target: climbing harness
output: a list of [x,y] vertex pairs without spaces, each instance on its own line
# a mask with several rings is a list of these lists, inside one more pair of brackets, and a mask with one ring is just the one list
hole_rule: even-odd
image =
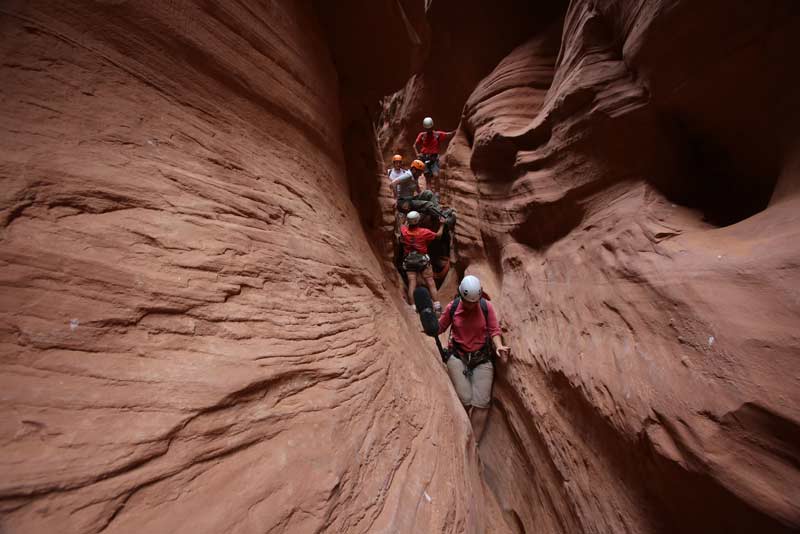
[[[439,154],[420,154],[419,159],[425,163],[427,168],[429,170],[432,163],[438,161],[439,157]],[[438,135],[437,138],[438,140]]]
[[430,258],[428,254],[423,254],[413,251],[406,255],[403,261],[403,268],[407,271],[420,272],[426,269],[430,262]]

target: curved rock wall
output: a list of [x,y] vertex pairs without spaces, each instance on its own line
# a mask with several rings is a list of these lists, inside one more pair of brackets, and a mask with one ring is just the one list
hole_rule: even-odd
[[498,369],[490,427],[481,448],[487,478],[511,523],[520,532],[790,532],[800,527],[800,387],[800,299],[796,241],[800,235],[796,125],[800,111],[793,89],[799,81],[793,58],[800,46],[800,11],[795,2],[606,2],[572,1],[559,28],[536,32],[498,63],[467,99],[459,132],[445,159],[446,192],[460,215],[457,236],[460,269],[483,277],[499,308],[515,357]]
[[[396,1],[207,3],[184,2],[6,2],[1,9],[0,140],[1,199],[0,528],[3,532],[791,532],[800,527],[800,429],[798,359],[800,303],[797,252],[800,175],[796,56],[800,15],[796,2],[578,0],[531,7],[528,2],[459,3]],[[478,462],[465,417],[415,319],[404,311],[375,239],[389,219],[374,201],[380,185],[375,159],[407,143],[419,118],[431,112],[448,129],[463,116],[445,160],[448,195],[459,211],[457,267],[480,275],[497,304],[515,357],[498,367],[494,408]],[[376,97],[396,90],[415,71],[405,91],[390,98],[380,147],[375,138]],[[390,56],[392,69],[369,67]]]
[[[485,498],[464,415],[421,335],[416,320],[397,311],[399,289],[383,282],[384,273],[354,213],[343,153],[346,123],[339,95],[349,70],[342,44],[325,30],[356,33],[361,3],[339,3],[341,19],[294,0],[278,2],[6,2],[0,10],[3,61],[0,88],[0,174],[2,181],[0,420],[0,529],[4,532],[502,532],[505,528],[491,495]],[[393,21],[401,2],[369,2],[375,21]],[[371,79],[384,94],[396,89],[406,75]]]
[[436,128],[449,131],[456,128],[460,120],[464,103],[475,86],[502,58],[534,32],[546,25],[565,8],[567,1],[531,2],[524,0],[497,0],[490,2],[475,0],[436,0],[426,2],[426,33],[430,41],[424,63],[408,81],[403,89],[384,99],[382,120],[378,127],[383,155],[387,160],[395,153],[402,153],[408,161],[413,155],[413,142],[421,129],[422,118],[435,112]]

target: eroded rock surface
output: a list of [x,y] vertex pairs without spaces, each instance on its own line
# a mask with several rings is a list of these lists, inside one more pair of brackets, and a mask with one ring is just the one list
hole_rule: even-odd
[[[3,33],[0,91],[1,263],[0,458],[0,529],[4,532],[792,532],[800,528],[800,362],[800,274],[797,257],[800,180],[796,53],[800,48],[797,2],[580,0],[542,4],[391,0],[326,3],[286,1],[264,3],[122,2],[6,2],[0,10]],[[426,113],[445,129],[461,123],[445,159],[447,198],[459,211],[457,270],[479,273],[497,304],[515,357],[498,367],[493,413],[478,463],[462,409],[386,267],[388,204],[376,161],[408,143]],[[380,147],[373,131],[377,96],[393,92],[414,72],[404,91],[388,101]]]
[[427,34],[430,40],[424,64],[407,82],[403,89],[385,99],[383,118],[379,131],[384,158],[398,152],[410,160],[413,155],[413,142],[420,131],[423,118],[435,113],[436,128],[449,131],[457,127],[460,120],[464,103],[477,83],[492,70],[497,63],[516,46],[524,42],[529,35],[545,26],[562,11],[567,2],[560,0],[533,3],[526,0],[498,0],[491,2],[476,0],[435,0],[426,3]]
[[499,367],[491,424],[481,448],[487,478],[513,527],[520,532],[791,532],[800,528],[800,316],[798,248],[800,213],[797,124],[800,106],[794,94],[799,80],[793,59],[800,47],[800,11],[796,2],[604,2],[572,1],[557,29],[537,31],[497,64],[466,100],[460,130],[445,159],[447,195],[459,211],[458,268],[483,277],[500,310],[516,357]]
[[[357,27],[363,3],[339,3],[341,19],[327,19],[310,2],[6,2],[0,10],[3,31],[0,124],[2,186],[0,420],[0,529],[4,532],[502,532],[505,527],[490,493],[485,499],[466,420],[414,318],[400,311],[399,289],[383,282],[385,274],[355,215],[345,168],[341,84],[345,83],[342,45],[327,32],[345,20]],[[370,2],[372,21],[385,26],[403,3],[417,21],[412,2]],[[370,81],[385,94],[397,88],[388,77]]]

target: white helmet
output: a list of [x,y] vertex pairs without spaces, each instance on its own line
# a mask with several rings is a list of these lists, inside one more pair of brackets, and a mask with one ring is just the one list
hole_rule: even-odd
[[420,219],[420,214],[416,211],[411,211],[406,214],[406,219],[409,225],[414,225],[418,223]]
[[480,281],[476,276],[468,275],[463,278],[459,287],[459,294],[465,301],[472,302],[477,302],[481,298],[482,290]]
[[434,124],[433,121],[434,120],[430,117],[425,117],[423,121],[423,127],[427,129],[432,128]]

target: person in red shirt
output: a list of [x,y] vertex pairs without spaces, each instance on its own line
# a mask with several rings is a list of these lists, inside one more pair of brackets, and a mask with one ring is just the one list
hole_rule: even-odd
[[440,225],[438,231],[434,232],[419,225],[421,217],[417,211],[410,211],[406,216],[406,225],[401,226],[401,241],[403,245],[405,258],[403,263],[408,279],[408,296],[410,304],[414,302],[413,296],[417,283],[417,275],[420,274],[429,290],[434,303],[434,310],[437,314],[441,314],[441,305],[438,299],[438,294],[433,275],[433,271],[428,254],[428,246],[430,242],[442,236],[444,228],[444,219],[440,217]]
[[[418,155],[418,158],[426,163],[426,170],[425,174],[426,178],[430,183],[426,184],[430,190],[438,192],[439,157],[441,152],[442,145],[448,140],[455,135],[455,130],[450,132],[442,131],[437,131],[433,129],[433,119],[427,116],[423,121],[424,131],[420,132],[417,137],[414,145]],[[434,186],[434,178],[437,182]]]
[[472,424],[476,442],[480,441],[486,424],[491,396],[494,369],[492,359],[495,353],[499,356],[506,357],[510,355],[510,348],[502,344],[501,332],[492,303],[482,297],[483,293],[479,279],[472,275],[464,277],[459,287],[459,296],[446,307],[439,320],[439,335],[450,329],[449,356],[446,362],[449,376],[458,396],[468,413]]

